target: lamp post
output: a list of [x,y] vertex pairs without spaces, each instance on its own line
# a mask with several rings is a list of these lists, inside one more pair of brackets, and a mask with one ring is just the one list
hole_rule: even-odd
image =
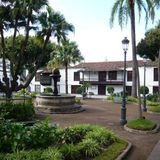
[[123,77],[124,75],[123,80],[123,93],[122,102],[121,111],[121,115],[120,124],[123,125],[127,123],[126,116],[126,56],[128,48],[129,42],[129,41],[126,36],[122,41],[122,45],[124,53],[124,73]]
[[143,56],[144,70],[144,80],[143,93],[143,111],[146,112],[147,111],[146,104],[146,65],[147,59],[146,55]]

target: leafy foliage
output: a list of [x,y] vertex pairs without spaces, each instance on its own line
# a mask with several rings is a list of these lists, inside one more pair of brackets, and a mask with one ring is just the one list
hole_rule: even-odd
[[24,104],[20,103],[15,104],[13,103],[1,103],[0,106],[0,111],[1,113],[5,113],[7,114],[3,117],[6,119],[15,119],[17,121],[31,120],[34,117],[35,113],[33,104],[29,103]]
[[108,87],[107,90],[110,95],[113,95],[114,91],[114,88],[112,87]]
[[[62,160],[60,159],[69,160],[67,159],[73,160],[81,158],[89,158],[94,157],[100,154],[103,150],[105,148],[116,142],[120,140],[112,132],[103,127],[85,124],[72,126],[73,127],[68,127],[63,129],[59,129],[55,126],[51,125],[47,120],[36,124],[32,127],[26,127],[21,124],[15,123],[6,122],[0,123],[0,148],[1,152],[15,152],[11,154],[0,154],[0,158],[3,157],[2,160],[6,160],[10,159],[13,160],[15,157],[15,160],[36,160]],[[32,150],[36,148],[38,150]],[[27,149],[29,151],[24,151]]]
[[140,93],[143,94],[143,92],[146,94],[150,93],[149,92],[149,88],[147,86],[143,87],[145,86],[141,86],[140,89]]
[[24,148],[25,144],[25,140],[27,136],[26,133],[26,131],[23,125],[18,123],[11,123],[7,121],[3,122],[1,122],[0,125],[0,151],[3,152],[12,152],[10,151],[14,152],[20,150],[22,150]]
[[42,122],[36,123],[32,128],[31,126],[29,138],[27,143],[27,147],[30,148],[45,148],[51,145],[52,144],[54,144],[55,145],[57,141],[58,137],[57,127],[52,125],[53,124],[49,124],[47,120]]
[[61,148],[60,150],[65,160],[73,160],[81,158],[80,157],[80,152],[78,146],[76,146],[72,144],[64,144]]
[[47,87],[44,89],[44,93],[53,93],[53,89],[51,87]]
[[153,94],[151,94],[147,95],[147,100],[154,102],[160,102],[160,95],[157,93]]
[[100,154],[102,150],[100,146],[99,147],[98,142],[92,139],[84,139],[83,141],[79,143],[80,149],[80,151],[84,157],[94,157]]

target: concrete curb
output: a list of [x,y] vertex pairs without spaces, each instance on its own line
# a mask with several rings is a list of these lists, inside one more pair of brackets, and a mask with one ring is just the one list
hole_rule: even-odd
[[155,146],[149,156],[147,160],[159,160],[160,158],[160,140]]
[[156,124],[156,126],[153,130],[147,131],[138,130],[127,127],[127,125],[124,125],[124,129],[129,132],[134,133],[147,134],[153,134],[158,132],[159,130],[159,124]]
[[128,153],[131,149],[132,148],[132,144],[128,141],[127,142],[128,144],[126,148],[115,160],[121,160],[125,158]]

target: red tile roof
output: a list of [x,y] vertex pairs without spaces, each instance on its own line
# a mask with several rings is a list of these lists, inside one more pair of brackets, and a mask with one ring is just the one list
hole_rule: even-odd
[[[124,62],[122,61],[108,61],[104,62],[93,62],[81,63],[70,68],[83,68],[87,71],[110,71],[123,70]],[[156,66],[156,63],[155,62],[147,61],[147,64],[145,65],[150,66]],[[127,61],[126,64],[127,67],[132,67],[133,63],[132,61]],[[144,62],[141,60],[139,60],[138,63],[139,67],[144,66]]]

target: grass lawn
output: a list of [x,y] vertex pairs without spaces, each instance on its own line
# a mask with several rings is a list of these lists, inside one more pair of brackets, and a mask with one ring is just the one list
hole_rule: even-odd
[[155,128],[156,127],[156,123],[153,122],[149,120],[145,119],[135,119],[137,120],[132,120],[128,122],[127,127],[134,129],[148,131],[146,130],[151,130]]
[[104,159],[109,160],[115,160],[118,156],[119,155],[120,155],[127,146],[127,142],[122,140],[117,141],[119,142],[114,143],[110,146],[106,149],[108,150],[106,150],[99,156],[93,159],[96,160],[106,160]]

